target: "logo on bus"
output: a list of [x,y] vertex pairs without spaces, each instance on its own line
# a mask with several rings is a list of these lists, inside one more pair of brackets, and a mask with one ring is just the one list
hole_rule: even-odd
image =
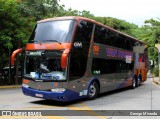
[[82,42],[75,42],[74,45],[74,47],[78,48],[82,48]]
[[93,50],[95,55],[98,55],[99,53],[100,47],[98,45],[94,45]]

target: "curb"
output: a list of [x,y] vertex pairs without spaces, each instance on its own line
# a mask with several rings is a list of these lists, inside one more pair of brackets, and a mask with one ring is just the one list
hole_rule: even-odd
[[0,86],[0,89],[4,89],[15,88],[21,88],[21,85],[12,85],[10,86]]
[[153,76],[152,79],[152,80],[155,84],[160,85],[160,80]]
[[154,81],[152,81],[158,85],[160,85],[160,82]]

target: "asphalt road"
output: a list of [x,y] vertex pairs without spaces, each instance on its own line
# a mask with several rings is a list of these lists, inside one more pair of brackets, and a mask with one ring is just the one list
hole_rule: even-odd
[[[160,85],[156,84],[152,82],[152,78],[147,78],[149,79],[145,82],[139,87],[135,89],[126,88],[121,90],[109,92],[100,95],[97,99],[89,101],[90,100],[84,99],[68,103],[65,103],[53,101],[44,100],[42,99],[25,96],[22,93],[21,88],[5,89],[0,89],[0,110],[61,110],[90,110],[86,113],[93,115],[95,119],[100,119],[98,118],[105,119],[116,119],[120,117],[118,116],[113,116],[111,115],[107,116],[102,114],[94,110],[147,110],[160,110]],[[93,119],[93,117],[89,116],[78,116],[70,116],[67,114],[64,116],[59,116],[55,115],[54,117],[47,117],[42,119],[49,119],[53,118],[62,119],[70,119],[75,118],[82,119],[87,117]],[[159,119],[160,117],[158,116],[146,116],[142,117],[138,116],[132,116],[132,119],[137,118],[144,119],[148,118]],[[123,119],[128,118],[128,116],[124,116]],[[20,117],[16,117],[16,118],[20,119]],[[38,118],[33,118],[35,119],[40,118],[36,117]],[[4,118],[3,116],[0,118]],[[25,119],[27,119],[26,116]],[[131,117],[130,115],[129,118]]]

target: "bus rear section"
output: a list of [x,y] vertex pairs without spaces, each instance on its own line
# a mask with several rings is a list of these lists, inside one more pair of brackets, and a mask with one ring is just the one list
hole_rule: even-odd
[[148,55],[147,48],[146,48],[143,53],[138,53],[140,54],[136,53],[135,55],[136,59],[135,66],[135,72],[134,72],[136,76],[137,81],[137,85],[139,85],[147,80],[148,65]]

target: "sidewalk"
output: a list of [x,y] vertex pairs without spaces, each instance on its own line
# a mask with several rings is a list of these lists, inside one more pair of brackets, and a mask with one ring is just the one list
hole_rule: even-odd
[[160,85],[160,82],[159,77],[153,77],[152,80],[153,78],[153,82],[159,85]]

